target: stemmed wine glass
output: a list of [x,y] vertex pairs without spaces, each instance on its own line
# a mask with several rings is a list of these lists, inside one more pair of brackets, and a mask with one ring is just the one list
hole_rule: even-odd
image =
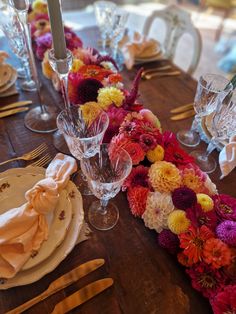
[[117,149],[108,144],[101,144],[99,153],[90,158],[81,160],[81,168],[88,181],[89,186],[95,195],[100,201],[96,200],[91,205],[88,212],[88,219],[92,226],[99,230],[109,230],[115,226],[119,217],[119,212],[115,204],[108,201],[117,195],[124,181],[131,171],[132,167],[132,161],[128,153],[123,149]]
[[198,150],[192,152],[191,154],[195,159],[195,161],[202,171],[209,173],[213,172],[216,168],[216,163],[214,159],[210,156],[211,152],[215,149],[216,145],[225,141],[228,141],[231,136],[235,133],[236,127],[236,91],[228,95],[222,100],[218,98],[216,101],[217,102],[216,106],[216,110],[213,114],[211,118],[211,128],[212,138],[211,138],[206,151],[202,151]]
[[222,99],[232,90],[233,86],[227,79],[222,76],[214,74],[206,74],[201,76],[198,82],[197,89],[194,101],[194,108],[196,115],[190,130],[182,130],[177,133],[177,137],[180,143],[186,146],[193,147],[198,145],[200,141],[200,137],[197,131],[197,127],[201,121],[202,117],[206,116],[213,112],[216,108],[216,97]]
[[[71,153],[76,159],[80,160],[83,158],[89,158],[99,152],[99,148],[103,140],[105,132],[108,127],[109,123],[109,118],[106,112],[101,110],[96,112],[93,121],[88,120],[86,116],[84,116],[83,111],[80,107],[71,107],[70,110],[65,109],[58,115],[57,120],[57,125],[59,130],[64,136],[66,142]],[[83,195],[88,195],[92,193],[88,188],[87,184],[84,179],[82,173],[78,172],[76,175],[75,182],[79,189]]]
[[3,32],[8,40],[10,46],[15,55],[19,58],[20,62],[24,67],[17,69],[17,73],[19,78],[27,78],[21,83],[21,88],[26,91],[32,91],[36,89],[35,83],[31,77],[31,73],[29,64],[29,60],[25,43],[23,35],[23,31],[22,26],[14,9],[9,5],[0,1],[0,27]]
[[113,15],[116,9],[116,4],[112,2],[108,1],[96,1],[94,4],[95,15],[97,23],[99,28],[102,41],[102,49],[101,54],[106,54],[106,45],[112,31],[112,27]]
[[124,36],[125,28],[128,18],[128,13],[120,9],[118,9],[114,12],[112,22],[112,26],[111,41],[113,50],[112,52],[112,56],[119,68],[119,70],[122,70],[122,68],[123,60],[122,62],[121,57],[119,54],[118,45],[120,41],[123,37]]

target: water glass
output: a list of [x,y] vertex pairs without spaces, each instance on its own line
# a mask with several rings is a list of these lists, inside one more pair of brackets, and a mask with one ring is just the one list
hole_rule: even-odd
[[99,230],[109,230],[115,226],[119,217],[119,212],[115,204],[108,201],[117,195],[125,179],[130,173],[132,169],[132,161],[128,153],[123,149],[118,150],[109,144],[102,144],[98,153],[90,158],[81,160],[81,168],[88,181],[90,187],[94,194],[100,201],[94,201],[91,205],[88,212],[88,219],[92,226]]
[[116,7],[115,3],[108,1],[96,1],[94,4],[94,8],[96,20],[100,31],[102,42],[102,49],[101,54],[106,54],[106,45],[107,41],[110,37],[110,35],[112,31],[112,27],[113,15],[116,9]]
[[227,79],[222,76],[214,74],[206,74],[201,76],[198,82],[195,98],[193,103],[196,114],[195,118],[193,122],[190,130],[182,130],[177,133],[177,137],[180,143],[186,146],[193,147],[198,145],[200,141],[200,137],[197,132],[197,128],[203,116],[209,115],[211,113],[216,109],[216,103],[217,105],[216,98],[220,101],[231,91],[233,87],[231,83]]

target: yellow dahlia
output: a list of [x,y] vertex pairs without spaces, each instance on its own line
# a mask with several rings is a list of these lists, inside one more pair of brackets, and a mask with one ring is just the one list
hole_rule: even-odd
[[70,70],[74,73],[77,73],[78,71],[84,64],[82,60],[76,58],[74,59],[73,60],[72,69]]
[[125,97],[121,90],[118,89],[114,87],[107,87],[99,89],[98,94],[98,102],[103,109],[107,109],[111,104],[113,104],[118,107],[120,107],[122,104]]
[[164,157],[164,150],[162,146],[161,145],[157,145],[153,150],[149,150],[147,153],[147,157],[149,161],[153,163],[157,161],[162,161]]
[[84,104],[80,106],[80,107],[82,111],[83,116],[86,122],[86,123],[90,124],[94,121],[101,111],[101,109],[98,103],[94,102],[88,102]]
[[197,203],[201,205],[203,211],[206,212],[210,211],[212,210],[214,206],[214,202],[213,202],[212,198],[207,195],[202,193],[199,193],[195,196],[197,196]]
[[177,167],[173,164],[169,162],[163,161],[158,161],[151,165],[151,166],[148,173],[150,182],[151,183],[153,188],[158,191],[161,192],[168,192],[172,191],[177,188],[180,187],[181,183],[181,177],[180,172]]
[[167,223],[170,230],[175,234],[179,234],[187,231],[187,230],[190,225],[190,221],[186,216],[186,215],[185,211],[181,210],[175,210],[169,214]]
[[37,13],[43,14],[45,13],[46,15],[47,11],[47,3],[44,1],[41,0],[37,0],[32,3],[32,7],[33,11],[35,11]]

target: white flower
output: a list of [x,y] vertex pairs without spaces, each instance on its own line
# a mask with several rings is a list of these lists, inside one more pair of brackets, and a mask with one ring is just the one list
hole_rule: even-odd
[[142,214],[143,221],[144,219],[145,226],[151,229],[155,229],[159,234],[163,229],[168,228],[167,224],[167,220],[169,215],[174,209],[174,207],[170,193],[150,192],[149,191],[147,199],[146,208],[146,209],[143,215]]

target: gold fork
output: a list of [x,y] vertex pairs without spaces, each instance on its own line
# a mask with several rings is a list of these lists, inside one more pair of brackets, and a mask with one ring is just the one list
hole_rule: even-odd
[[142,78],[146,76],[144,75],[155,73],[160,71],[164,71],[172,68],[172,66],[171,65],[167,65],[165,66],[157,67],[149,69],[147,69],[143,71],[141,77],[142,75]]
[[16,157],[5,161],[0,163],[0,165],[3,165],[9,162],[19,160],[26,160],[26,161],[35,159],[36,158],[42,154],[42,153],[46,151],[48,147],[47,146],[45,143],[43,143],[33,150],[19,157]]
[[30,164],[30,166],[37,167],[43,167],[49,163],[52,159],[52,157],[48,154],[45,155],[36,161]]
[[154,77],[162,77],[173,76],[177,76],[181,74],[181,72],[179,71],[175,71],[171,72],[158,72],[150,74],[143,75],[145,76],[143,78],[147,80],[152,79]]

